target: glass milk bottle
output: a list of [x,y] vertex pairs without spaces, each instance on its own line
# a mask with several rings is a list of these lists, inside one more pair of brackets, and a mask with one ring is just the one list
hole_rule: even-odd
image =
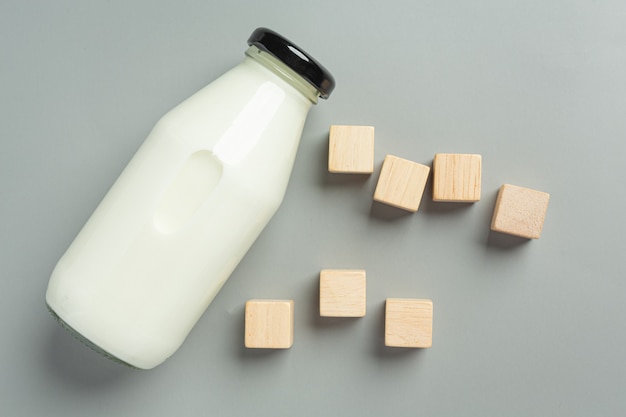
[[296,45],[271,30],[260,28],[253,32],[248,41],[249,47],[242,62],[162,117],[54,268],[45,297],[48,307],[59,322],[92,348],[113,359],[144,370],[155,367],[175,352],[282,202],[307,114],[320,97],[326,99],[334,88],[334,79],[326,69]]

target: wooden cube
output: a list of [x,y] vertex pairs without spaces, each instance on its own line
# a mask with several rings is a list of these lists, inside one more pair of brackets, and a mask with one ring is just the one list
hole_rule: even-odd
[[409,211],[416,212],[420,204],[430,170],[429,166],[424,165],[391,155],[387,155],[384,160],[379,179],[374,194],[374,200]]
[[334,125],[330,127],[329,142],[329,157],[328,166],[329,172],[334,173],[369,174],[373,173],[374,161],[374,127],[368,126],[344,126]]
[[549,194],[531,189],[508,184],[504,184],[500,189],[497,198],[491,225],[491,230],[530,239],[538,239],[541,235],[549,200]]
[[421,299],[407,299],[389,298],[386,300],[385,321],[385,345],[392,347],[423,348],[431,348],[432,342],[433,304],[431,300]]
[[481,192],[481,155],[469,154],[436,154],[433,161],[433,200],[444,202],[475,202],[480,200]]
[[362,270],[338,269],[333,270],[322,270],[320,274],[320,316],[329,317],[362,317],[366,315],[366,271]]
[[294,325],[294,300],[260,300],[256,299],[247,301],[245,308],[245,347],[251,348],[287,349],[293,345]]

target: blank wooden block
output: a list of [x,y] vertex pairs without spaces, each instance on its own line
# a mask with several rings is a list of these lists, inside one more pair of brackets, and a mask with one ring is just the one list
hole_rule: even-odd
[[362,270],[337,269],[335,270],[322,270],[320,274],[320,316],[331,317],[362,317],[366,315],[366,271]]
[[248,348],[259,348],[282,349],[290,348],[293,344],[294,326],[294,300],[250,300],[246,303],[245,310],[245,346]]
[[475,202],[480,200],[481,192],[481,155],[469,154],[436,154],[433,161],[433,200],[444,202]]
[[538,239],[541,234],[550,197],[548,193],[508,184],[504,184],[500,189],[497,198],[491,225],[491,230],[530,239]]
[[329,172],[334,173],[369,174],[373,173],[374,161],[374,127],[368,126],[344,126],[334,125],[330,127],[329,142],[329,159],[328,166]]
[[391,155],[387,155],[384,161],[374,195],[374,200],[409,211],[415,212],[418,210],[430,170],[430,167]]
[[423,348],[431,348],[432,342],[433,304],[431,300],[423,299],[407,299],[389,298],[386,300],[385,323],[385,345],[392,347]]

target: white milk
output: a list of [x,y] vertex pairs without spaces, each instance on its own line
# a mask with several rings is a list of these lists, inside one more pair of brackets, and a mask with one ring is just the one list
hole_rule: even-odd
[[272,53],[262,50],[285,46],[272,44],[275,40],[289,42],[268,30],[259,28],[248,41],[251,45],[243,62],[173,109],[160,120],[58,263],[51,276],[46,297],[47,304],[54,315],[88,344],[107,355],[138,368],[151,369],[174,353],[280,205],[286,189],[307,113],[320,95],[327,97],[335,82],[327,72],[327,92],[305,80]]

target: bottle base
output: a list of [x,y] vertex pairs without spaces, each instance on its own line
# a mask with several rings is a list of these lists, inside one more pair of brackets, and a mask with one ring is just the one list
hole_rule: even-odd
[[111,354],[94,343],[85,337],[73,328],[67,323],[46,303],[46,307],[50,313],[59,324],[71,334],[74,338],[78,340],[84,345],[101,355],[117,363],[133,369],[140,369],[122,360]]

